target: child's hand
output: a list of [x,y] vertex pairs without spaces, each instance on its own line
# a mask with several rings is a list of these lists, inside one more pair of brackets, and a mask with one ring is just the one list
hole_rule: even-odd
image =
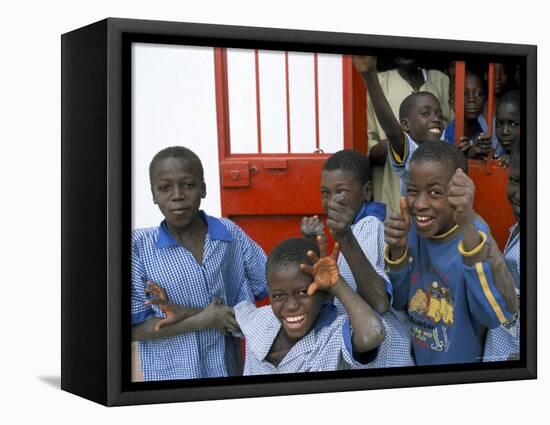
[[376,71],[377,61],[376,56],[358,56],[354,55],[352,58],[353,64],[355,68],[359,73],[363,73],[369,71]]
[[477,138],[472,146],[474,152],[476,157],[479,156],[486,156],[490,151],[492,147],[492,142],[490,137],[486,133],[481,133]]
[[339,271],[337,263],[337,259],[339,254],[339,245],[336,241],[331,255],[327,257],[327,243],[322,237],[318,236],[317,238],[317,242],[319,246],[321,258],[318,257],[314,251],[308,251],[307,254],[313,262],[313,265],[303,264],[300,265],[301,270],[311,275],[314,280],[308,287],[307,294],[311,297],[318,289],[329,290],[336,285],[340,280]]
[[326,237],[323,223],[318,219],[320,218],[316,215],[312,217],[303,217],[300,228],[301,232],[304,237],[313,239],[319,236]]
[[391,213],[389,217],[385,221],[384,227],[385,239],[386,242],[390,248],[395,248],[403,251],[407,246],[408,242],[408,235],[410,224],[410,220],[406,198],[401,195],[400,202],[400,207],[401,213]]
[[216,329],[226,336],[228,332],[237,334],[241,332],[238,324],[235,318],[235,314],[233,308],[223,305],[222,299],[217,298],[214,302],[207,306],[204,310],[197,314],[197,319],[200,319],[204,321],[205,328]]
[[355,215],[355,211],[349,206],[344,204],[344,195],[338,194],[333,197],[331,202],[329,202],[327,209],[327,224],[335,240],[341,242],[343,237],[351,230],[351,225],[353,222]]
[[499,158],[500,166],[503,167],[508,167],[510,162],[510,155],[505,154]]
[[474,223],[475,214],[473,208],[473,202],[475,187],[472,180],[466,175],[462,169],[457,169],[454,174],[448,186],[448,201],[454,210],[453,215],[453,220],[460,226]]
[[465,153],[467,151],[470,149],[469,139],[467,137],[463,136],[461,136],[457,145],[456,145],[458,149]]
[[151,281],[147,281],[146,285],[145,292],[153,297],[153,298],[147,300],[144,304],[149,305],[153,304],[157,305],[166,316],[166,317],[160,320],[155,326],[155,331],[159,331],[163,327],[183,319],[178,313],[177,305],[169,302],[166,292],[163,288]]

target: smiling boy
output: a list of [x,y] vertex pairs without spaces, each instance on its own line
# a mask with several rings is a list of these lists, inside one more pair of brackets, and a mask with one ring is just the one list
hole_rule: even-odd
[[[268,259],[266,270],[271,305],[258,308],[251,302],[240,302],[235,308],[235,316],[246,339],[246,357],[244,375],[329,371],[364,367],[376,358],[377,348],[385,336],[383,325],[371,307],[353,291],[339,273],[336,261],[338,254],[338,243],[330,256],[326,256],[326,242],[319,236],[316,243],[312,239],[296,238],[283,241],[273,249]],[[331,295],[341,302],[347,314],[339,314],[335,306],[327,299]]]
[[[404,99],[399,108],[399,122],[396,118],[381,88],[377,75],[377,58],[372,56],[353,56],[353,63],[355,68],[362,76],[367,86],[374,110],[380,125],[384,130],[388,138],[388,153],[393,171],[400,177],[400,187],[402,197],[406,192],[406,183],[408,179],[408,169],[405,165],[407,159],[414,151],[418,144],[428,141],[440,141],[444,125],[440,103],[434,95],[428,92],[415,92]],[[390,212],[397,212],[395,209]]]
[[[267,294],[263,267],[266,258],[262,249],[231,221],[209,216],[199,209],[206,192],[203,169],[200,159],[186,147],[171,147],[158,152],[151,162],[149,171],[152,195],[164,218],[160,226],[134,230],[132,236],[132,339],[138,341],[141,365],[145,381],[218,377],[240,374],[239,340],[225,334],[239,332],[231,307],[243,300],[261,299]],[[159,304],[158,284],[162,287],[173,303],[166,312]]]
[[385,256],[394,290],[394,306],[400,308],[407,307],[412,324],[412,339],[416,362],[420,365],[475,362],[481,360],[486,330],[501,325],[510,325],[515,322],[518,304],[511,277],[488,227],[472,209],[474,186],[467,174],[467,160],[455,146],[439,142],[424,142],[414,153],[410,162],[410,178],[407,183],[407,197],[401,199],[401,213],[393,213],[385,222],[385,237],[387,244]]
[[504,94],[501,98],[496,110],[495,131],[497,137],[505,153],[500,158],[501,164],[507,166],[510,161],[511,148],[515,145],[519,150],[520,136],[520,122],[521,118],[520,111],[520,93],[517,89]]

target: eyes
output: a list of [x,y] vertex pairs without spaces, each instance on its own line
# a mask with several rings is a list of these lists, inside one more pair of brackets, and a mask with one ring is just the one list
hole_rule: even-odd
[[[433,199],[439,199],[445,196],[445,192],[443,190],[435,188],[432,188],[427,190],[428,195]],[[414,198],[418,197],[419,193],[417,189],[410,187],[407,190],[407,195],[410,197]]]
[[520,122],[518,121],[512,121],[496,120],[496,126],[498,127],[502,127],[507,124],[512,127],[515,128],[519,128],[520,124]]
[[[170,183],[162,183],[157,186],[157,190],[165,193],[171,191],[174,186],[174,184]],[[184,182],[180,184],[180,189],[186,190],[190,190],[196,187],[198,185],[194,182]]]
[[[277,301],[281,302],[287,298],[287,293],[285,292],[273,292],[270,296],[272,302],[277,302]],[[307,288],[305,288],[300,290],[295,293],[296,298],[304,299],[310,297],[307,293]]]

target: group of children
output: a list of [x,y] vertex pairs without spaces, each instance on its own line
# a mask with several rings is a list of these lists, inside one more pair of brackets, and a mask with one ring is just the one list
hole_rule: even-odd
[[[376,115],[388,138],[387,158],[400,180],[401,194],[399,209],[386,212],[386,205],[373,201],[372,175],[369,159],[357,151],[343,150],[328,157],[322,169],[320,193],[327,222],[316,216],[302,219],[301,236],[280,242],[267,257],[259,246],[229,219],[211,217],[199,209],[206,192],[201,160],[185,147],[166,148],[154,157],[149,169],[152,196],[165,218],[159,227],[134,230],[132,244],[132,340],[138,341],[140,363],[145,381],[356,369],[509,360],[519,357],[519,325],[518,314],[519,278],[519,96],[503,94],[496,111],[496,132],[501,144],[511,154],[507,195],[517,220],[502,256],[487,225],[473,210],[474,183],[468,176],[468,163],[463,150],[441,139],[444,129],[438,98],[426,92],[413,93],[401,103],[398,122],[380,87],[374,57],[354,57],[354,64],[366,82]],[[256,307],[255,301],[269,294],[270,306]],[[327,230],[335,241],[331,255],[327,253]],[[239,342],[244,336],[246,349],[243,364]]]

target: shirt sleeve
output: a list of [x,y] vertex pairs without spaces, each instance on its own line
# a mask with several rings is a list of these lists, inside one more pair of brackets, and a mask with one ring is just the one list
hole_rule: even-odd
[[392,267],[388,267],[388,275],[391,282],[393,293],[393,297],[392,306],[396,309],[401,310],[406,308],[408,302],[409,286],[411,271],[410,265],[408,261],[404,259],[404,263],[400,268]]
[[245,284],[247,284],[254,295],[255,299],[259,300],[268,295],[265,273],[265,267],[267,258],[262,248],[245,233],[242,229],[238,228],[239,235],[239,239],[243,253],[246,280]]
[[405,134],[406,138],[403,158],[400,157],[394,150],[390,144],[388,144],[388,155],[392,169],[398,176],[400,180],[400,191],[402,196],[407,196],[407,186],[409,178],[409,170],[411,158],[418,146],[410,137],[406,132]]
[[506,303],[504,298],[495,284],[498,280],[502,287],[508,285],[513,286],[513,280],[511,274],[507,269],[502,256],[494,240],[490,235],[488,227],[477,225],[476,228],[487,234],[487,248],[485,258],[481,261],[471,264],[465,262],[463,272],[466,283],[467,295],[470,311],[475,318],[483,325],[492,329],[501,325],[508,326],[516,320],[516,315],[507,310]]
[[372,266],[375,271],[384,281],[387,293],[390,299],[390,304],[393,292],[391,283],[385,271],[384,249],[385,245],[384,236],[384,227],[382,222],[373,216],[369,216],[356,224],[353,228],[353,233],[361,248],[365,256]]
[[136,238],[135,237],[132,244],[131,261],[131,325],[138,324],[154,314],[152,309],[144,304],[147,299],[145,291],[146,278],[143,263],[140,257],[139,248]]

